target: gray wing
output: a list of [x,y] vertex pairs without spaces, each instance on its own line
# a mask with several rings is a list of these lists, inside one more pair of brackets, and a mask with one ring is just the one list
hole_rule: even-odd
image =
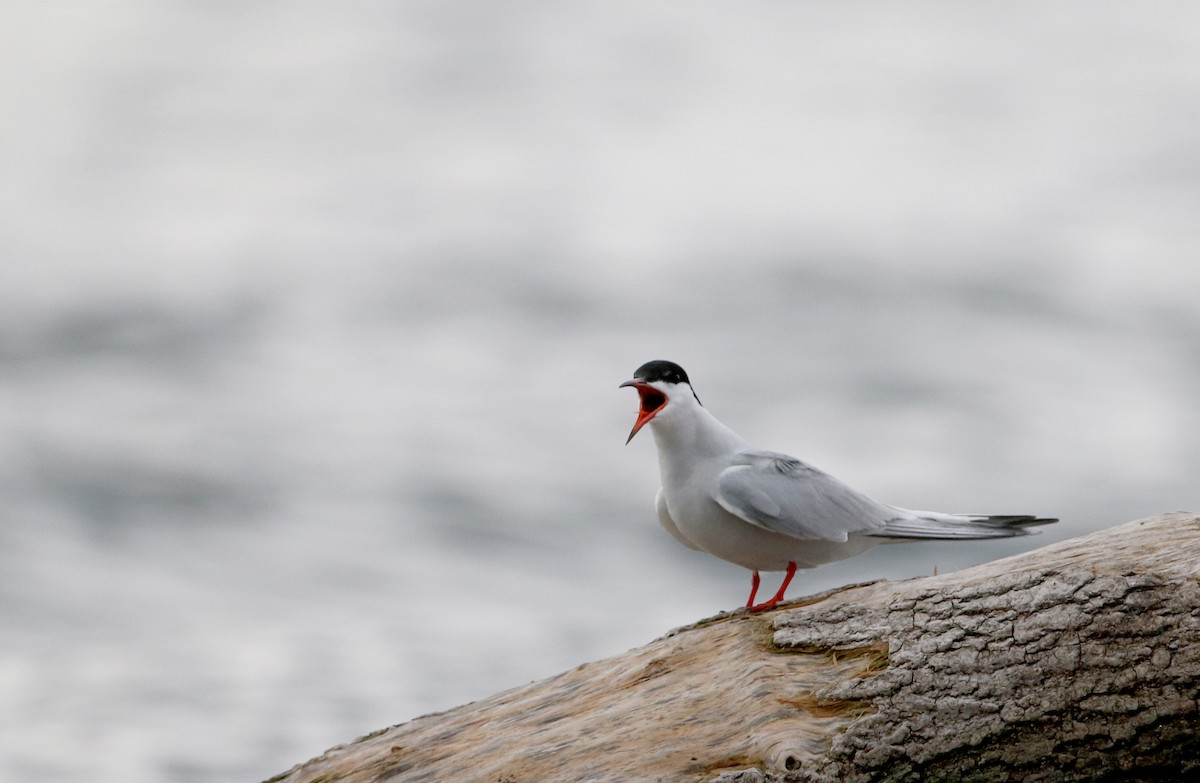
[[870,535],[883,532],[888,523],[898,516],[897,509],[874,501],[827,474],[788,455],[769,451],[746,450],[735,455],[732,465],[719,475],[716,501],[727,511],[745,521],[770,531],[802,539],[815,539],[843,542],[853,533]]

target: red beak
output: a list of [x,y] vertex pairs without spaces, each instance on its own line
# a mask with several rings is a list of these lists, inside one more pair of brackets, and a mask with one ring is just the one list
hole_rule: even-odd
[[634,425],[627,439],[626,444],[630,442],[640,429],[665,407],[668,401],[666,396],[660,391],[649,384],[639,380],[630,380],[621,384],[619,388],[630,386],[636,389],[639,394],[640,404],[638,415]]

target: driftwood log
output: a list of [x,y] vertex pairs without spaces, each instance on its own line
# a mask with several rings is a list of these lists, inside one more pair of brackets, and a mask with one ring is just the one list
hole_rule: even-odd
[[680,629],[643,647],[460,707],[386,729],[330,751],[271,780],[279,783],[470,781],[505,783],[544,781],[967,781],[1200,780],[1200,514],[1178,512],[1157,516],[948,575],[843,588],[754,616],[741,610]]

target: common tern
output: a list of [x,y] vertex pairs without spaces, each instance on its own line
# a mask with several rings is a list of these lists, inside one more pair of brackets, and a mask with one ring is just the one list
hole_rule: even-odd
[[[781,602],[796,570],[852,557],[877,545],[917,539],[973,540],[1019,536],[1039,532],[1030,528],[1058,520],[1030,515],[979,515],[916,511],[879,503],[816,468],[786,454],[754,448],[703,408],[683,368],[672,362],[657,359],[642,365],[621,387],[632,387],[639,393],[640,409],[626,444],[648,423],[657,445],[662,485],[654,501],[661,526],[684,546],[722,558],[752,571],[751,590],[746,606],[753,612],[769,609]],[[760,571],[786,571],[781,586],[772,598],[758,605],[754,602],[760,583]]]

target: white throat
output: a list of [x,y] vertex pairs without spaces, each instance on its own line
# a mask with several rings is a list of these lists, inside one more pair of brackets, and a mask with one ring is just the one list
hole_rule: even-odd
[[667,486],[685,478],[703,465],[715,461],[727,461],[728,456],[749,446],[738,434],[719,421],[697,402],[689,390],[676,389],[676,396],[662,412],[649,422],[657,447],[663,484]]

